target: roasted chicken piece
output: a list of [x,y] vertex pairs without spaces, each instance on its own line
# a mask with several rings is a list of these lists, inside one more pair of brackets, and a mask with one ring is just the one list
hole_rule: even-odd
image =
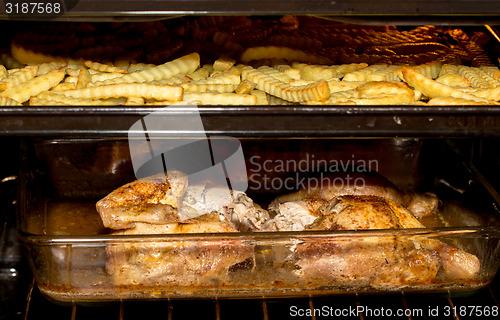
[[[150,241],[139,241],[119,243],[106,247],[107,259],[106,270],[112,277],[116,285],[168,286],[173,289],[177,286],[204,285],[215,285],[227,279],[230,267],[253,256],[253,247],[238,240],[203,239],[174,239],[169,238]],[[228,221],[221,221],[217,214],[211,213],[181,222],[158,225],[143,223],[136,223],[134,228],[115,232],[112,235],[137,235],[148,234],[152,235],[171,234],[239,232]]]
[[139,222],[155,224],[162,224],[180,221],[190,217],[181,216],[177,209],[181,203],[183,197],[188,183],[188,179],[186,175],[178,171],[171,170],[166,174],[161,173],[139,180],[132,182],[118,188],[96,203],[96,208],[100,215],[105,227],[113,229],[119,229],[132,228]]
[[269,214],[244,193],[240,191],[230,190],[226,187],[214,187],[204,184],[193,185],[188,187],[180,209],[181,215],[193,217],[209,213],[216,213],[224,220],[229,222],[238,230],[243,232],[260,230],[265,221],[269,220]]
[[[430,284],[435,279],[441,276],[449,280],[458,279],[473,279],[479,271],[480,263],[477,257],[439,241],[423,237],[417,239],[389,234],[358,237],[344,236],[314,243],[297,244],[295,255],[290,255],[300,268],[297,273],[305,277],[330,277],[335,284],[354,284],[376,286],[397,286]],[[411,212],[399,204],[385,198],[374,196],[338,196],[329,201],[308,199],[280,204],[280,215],[267,223],[264,229],[295,230],[375,230],[417,228],[426,228],[416,219]],[[304,228],[296,228],[297,224],[289,222],[298,219]]]
[[418,194],[420,193],[407,193],[403,192],[397,188],[388,180],[374,171],[360,172],[347,172],[332,174],[320,179],[320,183],[313,187],[303,188],[297,192],[277,197],[269,206],[269,211],[280,212],[279,205],[286,202],[308,199],[312,198],[324,200],[328,201],[337,196],[350,195],[370,195],[382,197],[402,205],[407,208],[417,217],[422,217],[431,215],[436,211],[438,204],[438,199],[436,195],[432,193]]

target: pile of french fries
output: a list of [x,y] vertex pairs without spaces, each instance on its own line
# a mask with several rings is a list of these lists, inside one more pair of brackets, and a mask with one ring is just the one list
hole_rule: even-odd
[[209,64],[200,65],[200,55],[195,52],[159,65],[139,63],[133,63],[117,65],[81,59],[77,60],[48,55],[31,51],[13,43],[10,54],[2,54],[4,65],[0,65],[0,105],[7,106],[79,105],[83,106],[110,105],[277,105],[285,104],[328,105],[441,105],[498,104],[500,100],[500,69],[492,66],[470,67],[435,61],[416,66],[404,65],[355,63],[336,65],[326,64],[325,58],[300,49],[278,46],[251,47],[243,51],[238,62],[231,58],[220,58]]

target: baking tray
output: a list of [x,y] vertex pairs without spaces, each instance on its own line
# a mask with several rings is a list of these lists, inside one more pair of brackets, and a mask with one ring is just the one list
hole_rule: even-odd
[[[229,233],[221,234],[111,235],[103,227],[94,209],[95,201],[118,186],[134,179],[122,150],[126,140],[29,141],[25,146],[25,169],[21,176],[19,232],[28,260],[41,292],[52,299],[65,302],[89,302],[129,299],[186,298],[231,298],[300,296],[363,293],[441,291],[469,291],[484,287],[492,280],[500,264],[500,248],[499,213],[496,201],[485,189],[442,140],[390,139],[348,140],[318,139],[242,139],[243,150],[251,150],[246,157],[256,153],[251,144],[259,145],[261,150],[271,150],[281,144],[281,152],[293,150],[288,144],[296,144],[299,152],[323,151],[319,146],[339,146],[346,158],[352,157],[352,149],[360,150],[360,158],[365,156],[380,159],[393,156],[386,169],[400,177],[399,186],[406,189],[436,192],[440,198],[440,223],[435,218],[428,221],[430,227],[421,229],[387,230]],[[301,273],[305,265],[297,263],[315,257],[351,259],[361,250],[384,252],[379,248],[443,242],[475,255],[481,263],[480,273],[468,280],[440,275],[428,282],[419,270],[400,283],[391,283],[388,279],[402,279],[404,271],[377,265],[381,260],[372,256],[356,261],[366,265],[365,270],[382,270],[379,275],[359,274],[355,280],[345,281],[340,273],[330,273],[320,269]],[[145,270],[147,262],[140,259],[131,264],[127,257],[137,251],[149,258],[162,256],[157,265],[162,272],[152,267],[150,275],[137,276],[137,269]],[[254,200],[264,205],[283,191],[247,192]],[[401,268],[412,270],[396,249],[394,258],[402,263]],[[411,262],[424,269],[428,266],[417,258]],[[195,263],[197,257],[203,257],[201,266]],[[407,162],[398,168],[403,157]]]
[[180,122],[184,118],[200,115],[204,126],[204,131],[197,134],[257,137],[264,136],[274,136],[361,137],[457,137],[500,136],[500,107],[484,106],[419,107],[405,106],[371,106],[286,107],[282,106],[274,107],[243,106],[239,107],[228,106],[200,107],[178,107],[174,110],[163,107],[148,108],[140,107],[80,107],[42,107],[0,108],[0,135],[19,136],[33,135],[40,136],[91,137],[114,136],[127,136],[130,128],[133,124],[152,112],[170,117],[178,117]]

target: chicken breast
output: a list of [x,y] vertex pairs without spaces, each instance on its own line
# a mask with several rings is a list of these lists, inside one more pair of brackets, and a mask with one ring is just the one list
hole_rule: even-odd
[[[119,243],[107,247],[106,251],[107,257],[106,269],[116,285],[168,286],[173,290],[174,286],[209,285],[215,285],[226,280],[229,276],[230,267],[253,256],[253,247],[237,240],[225,240],[205,238],[203,240],[166,238],[152,241]],[[218,214],[207,214],[196,218],[180,222],[161,225],[156,225],[144,223],[136,223],[134,228],[115,232],[113,235],[148,235],[206,233],[216,233],[237,232],[229,222],[220,220]]]
[[179,171],[169,171],[168,176],[162,173],[129,183],[116,189],[105,197],[97,202],[96,207],[106,228],[117,229],[133,228],[139,222],[154,224],[162,224],[180,221],[190,217],[181,216],[177,209],[180,205],[188,184],[188,177]]
[[422,194],[414,193],[407,193],[403,192],[397,188],[388,180],[373,170],[365,172],[344,172],[329,175],[320,180],[315,186],[302,189],[297,192],[277,197],[269,206],[269,211],[280,212],[279,205],[286,202],[297,201],[314,198],[328,201],[338,196],[349,195],[353,195],[357,196],[368,195],[378,196],[395,202],[406,207],[417,217],[429,216],[435,213],[438,206],[438,199],[436,195],[431,193]]

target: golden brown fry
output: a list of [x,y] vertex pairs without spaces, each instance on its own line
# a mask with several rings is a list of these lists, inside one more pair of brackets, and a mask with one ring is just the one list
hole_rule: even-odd
[[496,104],[498,103],[490,102],[492,103],[484,102],[479,102],[460,98],[446,97],[438,97],[430,100],[427,104],[428,105],[436,106],[459,105],[481,105]]
[[257,105],[257,100],[256,96],[252,95],[241,95],[233,93],[185,93],[183,100],[188,101],[199,101],[205,105]]
[[38,71],[38,66],[27,66],[11,74],[0,82],[0,91],[9,89],[13,88],[34,78]]
[[69,90],[76,89],[76,83],[70,82],[62,82],[52,88],[51,91],[58,91]]
[[301,70],[297,69],[285,64],[281,64],[277,65],[272,66],[279,71],[284,73],[292,79],[296,80],[300,80],[301,78]]
[[128,73],[131,73],[145,70],[150,69],[157,66],[158,65],[153,64],[139,63],[131,63],[128,69]]
[[302,79],[315,81],[328,80],[335,78],[342,78],[347,73],[354,72],[368,67],[368,64],[364,63],[356,63],[340,65],[334,65],[330,66],[326,65],[313,65],[295,62],[291,66],[300,70]]
[[193,53],[188,55],[155,67],[148,69],[127,74],[123,76],[108,80],[98,84],[103,85],[125,83],[141,83],[166,79],[171,78],[179,74],[184,74],[195,71],[199,67],[200,61],[200,57],[198,53]]
[[70,106],[71,104],[66,103],[58,101],[53,100],[49,100],[37,97],[37,96],[30,98],[29,103],[30,106]]
[[92,83],[101,82],[112,79],[117,78],[122,76],[124,74],[118,73],[97,73],[91,75],[91,81]]
[[233,67],[236,61],[234,59],[228,58],[222,58],[218,59],[214,62],[213,67],[214,71],[227,71]]
[[97,62],[87,60],[87,61],[84,62],[84,65],[90,69],[101,72],[112,73],[128,73],[128,71],[123,69],[118,68],[114,66]]
[[453,87],[472,87],[472,85],[467,78],[459,74],[445,73],[437,78],[436,81],[442,84],[444,84]]
[[435,81],[419,73],[412,69],[408,68],[403,68],[398,71],[398,76],[412,87],[421,92],[425,95],[430,98],[445,97],[450,97],[459,98],[476,101],[477,102],[488,102],[487,99],[475,97],[474,95],[468,94],[448,86]]
[[0,106],[22,106],[22,104],[17,101],[7,97],[0,95]]
[[330,90],[326,81],[318,82],[309,85],[301,86],[292,86],[289,84],[282,82],[263,72],[248,66],[243,68],[242,77],[243,80],[248,80],[257,84],[257,88],[267,93],[288,101],[295,102],[305,102],[310,100],[317,101],[327,100],[330,95]]
[[258,90],[252,90],[250,93],[250,94],[255,96],[257,100],[257,105],[268,105],[269,103],[267,98],[267,94],[264,91],[260,90],[256,89]]
[[248,94],[253,91],[253,90],[256,86],[256,84],[247,80],[245,80],[241,82],[235,90],[235,93],[240,94]]
[[342,80],[345,81],[367,81],[367,79],[368,75],[386,68],[389,66],[386,64],[376,64],[359,70],[347,73],[345,75]]
[[359,98],[365,99],[368,98],[373,98],[396,95],[402,98],[398,101],[412,102],[414,98],[414,92],[410,89],[406,83],[400,82],[374,81],[361,85],[356,88],[359,94]]
[[251,61],[256,61],[266,59],[283,59],[292,62],[300,62],[312,64],[321,64],[328,65],[333,64],[331,60],[325,57],[309,53],[305,51],[299,49],[295,49],[286,47],[272,46],[263,46],[261,47],[256,47],[248,48],[241,54],[240,59],[243,63],[248,63]]
[[56,61],[52,62],[49,62],[40,64],[39,67],[37,75],[39,76],[40,75],[48,73],[50,71],[54,70],[61,69],[67,66],[67,62],[65,61]]
[[282,72],[274,68],[272,68],[268,66],[262,66],[256,69],[282,82],[286,83],[290,83],[291,79],[292,80],[289,76]]
[[114,98],[123,97],[127,98],[132,97],[139,97],[147,99],[178,101],[182,100],[183,92],[183,88],[179,86],[158,85],[133,83],[126,83],[122,84],[117,84],[105,85],[94,87],[64,91],[60,91],[60,93],[68,97],[92,99]]
[[12,57],[18,61],[18,63],[25,64],[39,64],[57,61],[64,61],[69,62],[67,61],[71,59],[65,59],[63,58],[37,52],[31,51],[33,50],[26,49],[12,41],[11,47],[11,51]]
[[187,74],[193,81],[197,81],[206,79],[208,78],[210,74],[209,70],[208,70],[204,68],[200,68],[192,72]]
[[61,103],[67,105],[80,105],[84,106],[103,105],[121,105],[125,104],[126,100],[125,98],[113,98],[97,100],[79,98],[65,97],[61,92],[55,91],[45,91],[37,95],[36,98],[42,99],[44,101],[51,101],[55,103]]
[[76,85],[76,88],[79,89],[85,88],[90,81],[91,83],[91,76],[87,69],[83,67],[81,67]]
[[484,89],[490,88],[493,86],[492,85],[482,78],[480,74],[478,73],[479,71],[483,72],[481,70],[477,68],[473,68],[465,66],[459,66],[458,69],[458,73],[466,78],[475,88]]
[[190,83],[183,83],[179,85],[183,88],[184,88],[184,92],[187,93],[206,93],[210,92],[215,93],[229,93],[234,92],[238,85],[236,84],[200,84],[192,82]]
[[1,94],[5,96],[15,100],[22,103],[29,100],[31,96],[35,96],[44,91],[46,91],[60,83],[64,79],[65,73],[61,70],[52,70],[45,74],[32,79],[13,88],[6,90]]

